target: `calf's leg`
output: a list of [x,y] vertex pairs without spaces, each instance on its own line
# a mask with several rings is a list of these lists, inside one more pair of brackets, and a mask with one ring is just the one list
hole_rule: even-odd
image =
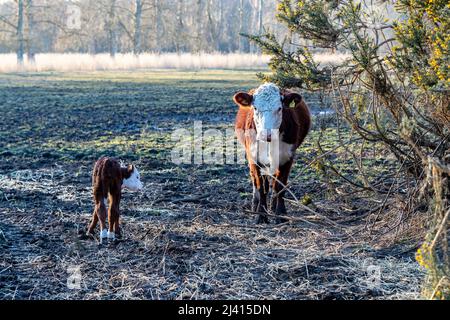
[[119,239],[120,237],[119,216],[120,215],[119,208],[120,199],[119,199],[115,197],[112,199],[110,207],[108,217],[109,215],[109,227],[108,238],[112,239],[116,239],[116,235]]
[[99,209],[99,204],[95,204],[95,205],[91,222],[89,225],[87,233],[88,236],[93,235],[98,222],[98,217],[97,212]]
[[114,228],[115,238],[120,239],[122,238],[122,230],[120,226],[120,212],[118,207],[117,212],[118,212],[117,215],[114,225]]
[[100,240],[101,240],[107,237],[106,220],[107,214],[106,210],[106,206],[103,200],[99,202],[98,207],[97,213],[98,219],[100,223]]
[[119,185],[111,189],[111,192],[109,198],[110,205],[108,213],[109,226],[108,237],[110,239],[115,239],[116,235],[120,236],[119,217],[120,213],[119,210],[121,194],[121,186]]

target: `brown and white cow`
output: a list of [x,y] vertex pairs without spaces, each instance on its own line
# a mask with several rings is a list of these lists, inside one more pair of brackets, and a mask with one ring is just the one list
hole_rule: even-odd
[[[279,215],[286,214],[286,209],[284,199],[285,189],[294,159],[295,152],[304,140],[310,130],[311,122],[310,111],[300,95],[286,90],[282,90],[273,83],[267,83],[249,92],[238,92],[234,97],[234,102],[239,106],[235,126],[236,134],[240,143],[245,147],[250,169],[250,174],[253,185],[253,192],[252,211],[259,213],[257,223],[268,223],[267,213],[267,198],[270,184],[268,180],[272,180],[273,197],[271,205],[272,211]],[[283,222],[283,219],[277,218],[277,223]],[[293,101],[295,103],[294,107],[289,107]]]
[[[106,238],[113,240],[117,237],[121,238],[121,233],[119,217],[120,213],[119,208],[122,192],[122,188],[126,188],[133,191],[137,191],[142,189],[143,185],[140,179],[140,175],[137,169],[134,165],[122,166],[115,158],[102,157],[95,163],[92,177],[93,195],[95,205],[92,220],[88,228],[87,235],[92,235],[97,224],[100,220],[100,241]],[[107,206],[109,207],[108,212],[108,221],[109,225],[107,230],[106,228]]]

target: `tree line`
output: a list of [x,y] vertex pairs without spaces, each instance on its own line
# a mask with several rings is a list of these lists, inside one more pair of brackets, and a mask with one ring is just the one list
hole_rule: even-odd
[[251,44],[247,38],[239,36],[246,33],[257,35],[269,30],[281,36],[286,32],[282,25],[277,23],[274,13],[277,1],[273,0],[80,0],[76,1],[64,0],[8,0],[0,4],[0,53],[16,52],[20,63],[26,54],[29,60],[33,60],[36,53],[45,52],[53,52],[108,53],[112,56],[120,52],[132,52],[136,54],[143,52],[258,52],[257,46]]

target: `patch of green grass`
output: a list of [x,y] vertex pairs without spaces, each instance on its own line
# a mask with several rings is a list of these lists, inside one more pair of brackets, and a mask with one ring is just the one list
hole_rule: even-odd
[[103,71],[81,72],[40,72],[24,74],[13,73],[13,74],[0,74],[0,86],[7,86],[21,83],[20,86],[33,86],[38,82],[56,83],[67,82],[95,83],[101,86],[116,85],[122,83],[144,84],[178,86],[192,88],[219,88],[234,87],[238,83],[242,86],[247,87],[255,85],[258,81],[254,70],[203,70],[195,71],[171,69],[163,70],[139,71]]
[[[26,165],[37,161],[40,165],[58,160],[91,160],[100,155],[107,155],[135,159],[144,157],[156,160],[165,160],[173,144],[169,134],[176,128],[191,128],[194,121],[202,121],[205,127],[224,128],[232,123],[236,109],[231,97],[237,90],[246,90],[258,85],[254,71],[211,70],[198,72],[175,70],[156,70],[154,71],[134,71],[74,72],[70,73],[54,72],[23,74],[0,74],[0,110],[2,114],[0,121],[0,147],[2,155],[20,159]],[[12,161],[8,167],[16,162]]]
[[76,159],[86,158],[97,158],[102,155],[108,155],[132,160],[136,160],[143,157],[156,155],[162,159],[165,154],[158,152],[170,149],[171,143],[169,133],[159,133],[153,132],[140,135],[134,135],[102,136],[94,140],[87,140],[79,142],[75,141],[57,140],[50,140],[41,145],[40,149],[45,152],[60,156],[63,159],[71,159],[74,155]]
[[[236,91],[249,89],[259,84],[254,71],[210,70],[197,72],[177,70],[136,71],[118,71],[62,73],[54,72],[27,74],[0,74],[0,143],[1,155],[7,160],[0,165],[0,169],[8,171],[19,168],[50,166],[56,163],[90,164],[100,156],[113,156],[123,160],[144,162],[144,171],[159,170],[161,177],[170,176],[173,181],[191,179],[193,174],[213,188],[223,183],[236,181],[238,174],[247,178],[239,179],[245,187],[250,187],[247,165],[208,164],[175,166],[170,160],[171,151],[175,144],[170,136],[177,127],[193,132],[194,121],[201,121],[204,130],[211,129],[219,130],[223,134],[233,127],[237,108],[231,99]],[[318,142],[328,155],[323,160],[325,164],[331,164],[348,177],[355,176],[356,168],[354,160],[347,154],[348,149],[358,152],[359,143],[339,145],[339,138],[337,128],[331,125],[321,132],[315,126],[298,152],[298,160],[291,175],[301,185],[317,185],[324,177],[317,165],[305,166],[320,154]],[[362,163],[372,176],[386,172],[385,162],[380,162],[381,150],[367,153]],[[205,137],[204,152],[214,151],[213,140]],[[340,132],[344,141],[350,136],[350,131],[345,129]],[[316,101],[315,97],[304,93],[305,101]]]

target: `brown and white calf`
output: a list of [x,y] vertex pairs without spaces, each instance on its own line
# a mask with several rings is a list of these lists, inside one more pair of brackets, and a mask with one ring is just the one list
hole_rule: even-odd
[[[272,180],[273,197],[271,208],[278,216],[286,213],[284,197],[289,174],[294,161],[294,153],[304,140],[310,130],[311,122],[310,111],[300,95],[286,90],[282,90],[273,83],[267,83],[249,92],[238,92],[234,97],[234,101],[239,107],[235,125],[235,129],[239,142],[246,148],[246,155],[250,169],[250,174],[253,185],[253,192],[252,211],[259,213],[257,223],[268,223],[267,213],[267,200],[270,184],[269,179]],[[277,223],[285,221],[283,219],[277,218]],[[294,107],[289,107],[293,101],[295,103]]]
[[[119,217],[120,214],[119,207],[122,194],[122,188],[126,188],[133,191],[137,191],[142,189],[143,185],[140,179],[140,175],[136,167],[132,165],[125,166],[121,166],[119,162],[112,158],[102,157],[95,163],[92,177],[93,195],[95,206],[91,223],[88,228],[87,234],[92,235],[97,224],[100,220],[100,241],[106,238],[113,240],[117,237],[120,238],[122,234],[121,233]],[[106,230],[107,207],[108,206],[108,219],[109,225]]]

